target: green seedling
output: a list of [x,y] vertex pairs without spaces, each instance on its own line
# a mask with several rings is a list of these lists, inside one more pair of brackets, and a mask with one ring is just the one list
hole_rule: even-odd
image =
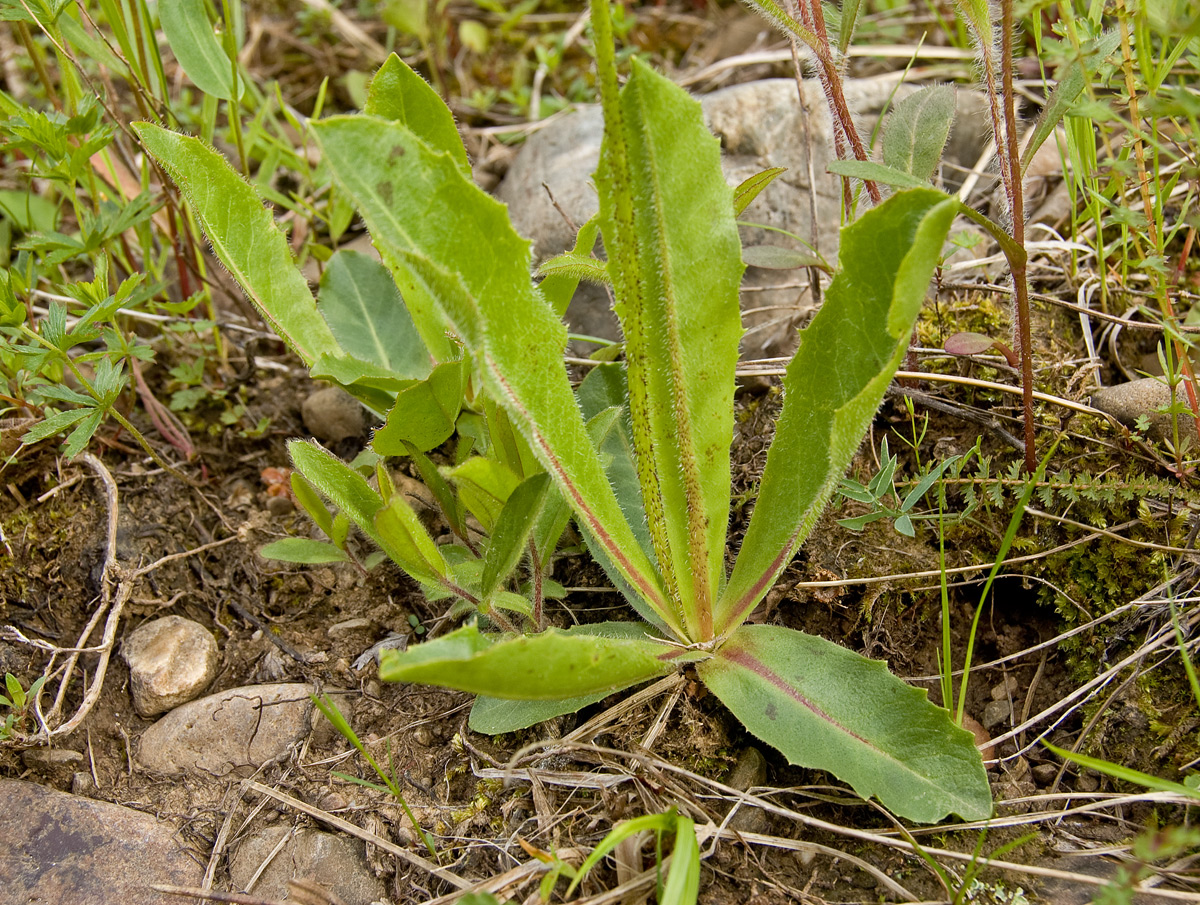
[[[443,428],[463,443],[486,442],[487,456],[465,455],[434,473],[451,484],[484,532],[439,545],[395,486],[383,461],[412,451],[402,440],[417,410],[394,406],[376,437],[373,481],[312,443],[290,445],[296,469],[425,588],[460,600],[480,617],[442,637],[382,657],[385,680],[434,684],[478,693],[469,724],[478,731],[499,732],[537,723],[692,663],[704,683],[752,731],[796,764],[829,771],[907,818],[930,823],[952,813],[979,820],[992,812],[986,774],[971,737],[925,697],[877,664],[821,638],[777,626],[744,624],[798,550],[838,484],[901,359],[958,205],[929,187],[898,194],[843,231],[839,271],[787,371],[784,408],[762,478],[760,494],[731,573],[725,573],[735,375],[741,327],[737,288],[743,271],[733,192],[721,174],[719,143],[704,126],[698,103],[638,60],[619,91],[608,5],[595,0],[592,11],[606,127],[596,184],[601,201],[598,223],[625,341],[625,363],[596,367],[576,394],[563,359],[567,336],[559,305],[530,280],[529,243],[514,232],[504,207],[473,185],[449,114],[394,61],[376,78],[366,114],[329,118],[311,127],[339,190],[354,200],[433,359],[462,370],[477,409]],[[236,176],[219,177],[202,145],[143,124],[137,132],[189,195],[217,250],[286,339],[329,372],[340,370],[363,399],[400,389],[342,350],[256,197],[243,208],[231,198],[251,190]],[[642,621],[543,629],[542,571],[567,515]],[[450,331],[453,353],[443,357],[431,346]],[[214,189],[219,203],[195,203]]]
[[7,708],[3,723],[0,727],[0,742],[24,734],[25,725],[33,699],[36,698],[46,680],[46,676],[41,676],[33,682],[27,690],[22,687],[20,680],[10,673],[6,673],[5,680],[7,695],[0,695],[0,708]]
[[388,792],[397,800],[431,856],[436,861],[438,857],[432,836],[420,828],[394,777],[394,771],[385,771],[363,744],[344,716],[328,694],[318,696],[310,693],[310,698],[321,713],[342,736],[356,748],[383,783],[383,787],[344,773],[335,772],[334,775],[347,781],[377,790]]
[[838,524],[859,532],[868,524],[886,518],[892,519],[896,531],[908,537],[915,537],[914,519],[930,519],[938,517],[932,514],[913,514],[912,510],[945,472],[956,464],[959,457],[950,458],[920,476],[901,501],[894,480],[898,459],[889,452],[887,438],[883,439],[880,451],[880,469],[866,486],[849,478],[843,478],[838,487],[838,493],[844,497],[871,506],[870,511],[860,516],[838,520]]
[[[693,821],[672,808],[665,812],[624,821],[614,827],[575,872],[566,894],[568,899],[592,869],[624,840],[645,832],[654,832],[656,844],[656,863],[660,871],[656,892],[656,900],[664,905],[693,905],[697,901],[700,876],[700,852]],[[663,839],[667,835],[673,836],[674,842],[670,867],[664,882],[660,870],[664,862]],[[543,888],[543,901],[550,901]]]

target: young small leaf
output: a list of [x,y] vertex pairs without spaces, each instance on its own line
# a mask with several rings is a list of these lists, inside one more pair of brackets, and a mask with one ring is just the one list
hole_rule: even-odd
[[734,215],[739,217],[761,192],[777,177],[786,171],[786,167],[771,167],[749,177],[737,186],[734,191]]
[[885,165],[926,182],[931,180],[941,158],[955,115],[955,89],[949,85],[931,85],[923,88],[899,102],[887,118],[882,133],[882,156]]
[[[372,79],[364,112],[403,124],[435,150],[447,153],[465,175],[470,176],[470,163],[451,111],[428,83],[393,52]],[[426,0],[418,0],[423,6]]]
[[[234,97],[233,80],[233,65],[221,44],[208,17],[204,0],[161,0],[158,6],[161,26],[173,53],[189,79],[205,94],[228,101]],[[238,78],[239,99],[245,90],[244,79]]]
[[549,478],[544,472],[525,480],[509,496],[502,509],[492,532],[484,558],[484,566],[481,584],[481,593],[486,597],[490,597],[517,567],[527,550],[528,541],[542,511],[550,484]]
[[259,548],[258,554],[266,559],[301,564],[319,564],[349,561],[349,556],[343,551],[331,544],[307,538],[291,537],[276,541]]

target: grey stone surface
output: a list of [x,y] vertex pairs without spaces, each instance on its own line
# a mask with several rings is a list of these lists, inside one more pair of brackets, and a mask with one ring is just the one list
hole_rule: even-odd
[[[814,235],[804,124],[808,123],[816,188],[816,245],[829,261],[835,261],[840,220],[840,182],[825,171],[833,157],[831,121],[818,83],[803,83],[807,117],[799,102],[794,80],[772,79],[725,88],[701,99],[705,118],[722,143],[725,177],[732,186],[770,166],[785,166],[789,170],[773,181],[746,211],[743,218],[788,230],[810,241]],[[599,107],[586,107],[528,139],[496,193],[508,206],[517,230],[534,241],[534,255],[538,262],[572,247],[575,233],[552,204],[543,183],[577,227],[593,214],[598,206],[591,178],[598,159],[603,127]],[[771,288],[798,282],[797,271],[771,271],[750,267],[743,282],[742,309],[770,309],[747,315],[743,354],[754,358],[789,351],[794,344],[794,328],[811,312],[811,303],[801,288]],[[972,167],[986,140],[983,99],[975,92],[959,91],[959,118],[947,149],[947,160]],[[616,339],[617,329],[603,289],[583,286],[573,302],[566,318],[572,331]],[[882,80],[848,81],[845,91],[849,107],[858,114],[860,134],[869,135],[879,111],[890,98],[894,85]],[[748,244],[779,244],[780,236],[755,230],[742,237]],[[898,99],[911,91],[903,86],[894,97]]]
[[[1173,432],[1171,415],[1155,412],[1156,409],[1171,405],[1171,389],[1161,379],[1147,377],[1100,389],[1093,393],[1089,401],[1092,406],[1116,418],[1122,423],[1132,427],[1139,417],[1147,416],[1150,425],[1149,436],[1160,441],[1170,439]],[[1194,449],[1199,439],[1194,418],[1182,415],[1177,418],[1181,442],[1189,439]],[[1186,392],[1182,384],[1177,389],[1177,399],[1186,403]]]
[[150,884],[198,886],[203,878],[203,867],[181,848],[174,825],[138,811],[42,788],[34,783],[0,779],[0,852],[0,901],[14,905],[29,903],[84,905],[164,905],[180,901],[176,897],[150,890]]
[[305,428],[317,439],[324,442],[335,442],[362,434],[366,424],[364,411],[361,404],[340,387],[329,387],[312,392],[302,403],[301,412]]
[[[367,905],[385,898],[384,885],[371,871],[366,862],[362,842],[307,827],[295,830],[285,825],[273,825],[248,837],[238,845],[230,861],[230,881],[232,888],[265,898],[282,899],[287,895],[287,880],[310,880],[335,894],[348,905]],[[247,889],[253,876],[283,838],[292,835],[270,862],[251,889]]]
[[145,718],[151,718],[196,698],[212,683],[218,669],[218,647],[213,635],[199,623],[174,615],[148,621],[137,628],[126,638],[122,647],[122,655],[130,669],[130,684],[135,710]]
[[310,728],[310,686],[298,682],[235,688],[208,696],[172,710],[144,732],[138,742],[137,761],[139,766],[151,772],[172,775],[188,772],[219,776],[230,774],[247,775],[263,763],[284,754],[290,746],[304,737]]
[[1011,719],[1013,714],[1012,705],[1008,700],[992,700],[986,704],[983,712],[982,723],[986,729],[991,730],[1008,723]]

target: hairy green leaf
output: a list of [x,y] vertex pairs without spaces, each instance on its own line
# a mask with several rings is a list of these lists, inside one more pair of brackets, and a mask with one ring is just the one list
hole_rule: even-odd
[[214,252],[279,336],[311,365],[321,354],[340,355],[340,347],[320,314],[307,284],[296,266],[286,239],[252,187],[241,178],[221,155],[198,140],[170,132],[149,123],[134,123],[132,127],[155,160],[170,174],[191,205],[213,247]]
[[705,126],[700,105],[681,89],[634,58],[632,75],[620,93],[619,107],[606,106],[605,138],[595,179],[600,197],[600,223],[608,254],[618,316],[625,334],[628,384],[638,470],[652,541],[670,592],[694,641],[712,638],[711,608],[724,578],[724,551],[730,499],[729,447],[732,439],[734,374],[741,329],[738,288],[744,267],[734,213],[734,198],[721,170],[719,142]]
[[471,692],[522,700],[557,700],[621,688],[668,673],[689,659],[688,652],[647,638],[597,637],[592,626],[567,630],[551,629],[535,635],[509,636],[496,641],[482,634],[474,623],[402,652],[389,650],[381,654],[380,678],[386,681],[420,682]]
[[397,493],[392,495],[387,504],[376,513],[375,524],[381,546],[394,562],[419,581],[434,585],[443,584],[449,573],[449,568],[443,555],[411,506],[402,495]]
[[428,83],[393,52],[372,78],[364,112],[403,124],[433,149],[447,153],[465,175],[470,176],[470,163],[451,111]]
[[930,824],[953,812],[970,821],[988,818],[992,808],[988,779],[971,733],[954,726],[947,711],[928,702],[925,691],[913,688],[890,674],[882,662],[869,660],[826,640],[778,626],[743,626],[712,658],[697,667],[703,681],[752,733],[780,750],[792,764],[827,771],[846,782],[863,798],[875,797],[901,817]]
[[849,160],[838,160],[829,162],[827,171],[835,175],[848,176],[866,181],[873,181],[899,188],[920,188],[927,187],[928,183],[900,169],[871,161]]
[[566,343],[566,329],[530,283],[528,242],[515,234],[504,207],[472,183],[443,155],[434,152],[403,126],[368,117],[334,117],[313,126],[335,178],[355,201],[383,254],[414,285],[420,284],[468,347],[493,399],[503,405],[582,523],[594,534],[632,586],[671,625],[675,624],[655,570],[635,544],[587,434],[561,357]]
[[259,547],[258,554],[266,559],[301,564],[319,564],[349,561],[349,556],[332,544],[307,538],[290,537]]
[[379,546],[384,546],[375,526],[375,517],[384,504],[381,495],[369,486],[365,478],[315,442],[295,440],[288,443],[289,456],[298,471]]
[[954,120],[956,106],[955,89],[950,85],[932,85],[923,88],[900,101],[887,117],[882,134],[882,156],[885,165],[926,182],[931,180],[940,160]]
[[599,234],[599,223],[594,215],[578,231],[575,243],[571,251],[543,263],[538,269],[538,275],[545,277],[539,285],[539,289],[547,303],[560,319],[564,316],[580,281],[585,279],[602,283],[610,283],[604,263],[592,256]]
[[741,623],[786,567],[815,522],[853,456],[904,353],[958,202],[931,188],[899,193],[865,214],[842,233],[839,258],[842,268],[829,288],[822,309],[801,335],[800,347],[788,367],[784,383],[785,403],[767,459],[756,505],[730,580],[718,605],[717,632],[724,635]]
[[545,504],[550,482],[547,474],[541,473],[525,480],[511,493],[505,502],[492,532],[485,555],[481,589],[484,596],[490,596],[513,572],[526,552],[529,539]]

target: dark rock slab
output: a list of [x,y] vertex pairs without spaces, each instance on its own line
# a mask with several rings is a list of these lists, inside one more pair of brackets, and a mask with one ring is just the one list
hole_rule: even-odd
[[88,905],[174,905],[180,899],[150,889],[151,884],[198,886],[202,882],[203,868],[181,847],[174,825],[135,810],[47,789],[34,783],[0,779],[0,852],[0,900],[8,905],[31,903]]

